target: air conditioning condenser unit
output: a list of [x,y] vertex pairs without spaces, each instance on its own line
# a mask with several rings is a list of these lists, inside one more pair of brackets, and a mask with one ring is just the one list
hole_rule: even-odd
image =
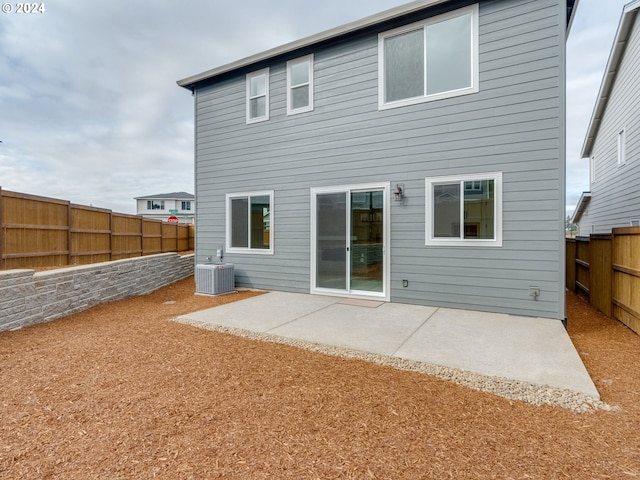
[[234,264],[226,264],[200,264],[196,265],[195,273],[196,289],[196,294],[215,295],[219,295],[235,291]]

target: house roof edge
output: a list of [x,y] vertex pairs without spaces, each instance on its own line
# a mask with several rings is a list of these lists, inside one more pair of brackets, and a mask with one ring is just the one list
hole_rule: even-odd
[[[228,72],[284,54],[363,29],[401,16],[406,15],[440,4],[451,2],[453,0],[414,0],[414,1],[335,27],[276,47],[232,62],[182,79],[176,82],[178,86],[191,90],[195,84]],[[567,29],[567,34],[571,27],[580,0],[565,0],[568,8]]]
[[625,5],[623,9],[608,61],[605,70],[594,108],[583,144],[581,152],[581,158],[590,157],[597,134],[608,103],[609,97],[616,79],[617,73],[625,52],[628,40],[640,6],[640,0],[635,0]]
[[571,223],[578,223],[583,214],[591,199],[591,191],[587,191],[583,192],[570,219]]
[[451,1],[452,0],[416,0],[409,3],[404,4],[328,30],[267,50],[195,75],[190,76],[176,82],[181,87],[190,89],[192,85],[204,80],[262,61],[302,48],[360,30],[388,20],[422,10],[422,9]]

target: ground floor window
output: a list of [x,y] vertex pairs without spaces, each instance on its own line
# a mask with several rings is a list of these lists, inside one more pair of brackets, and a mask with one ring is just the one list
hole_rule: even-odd
[[426,245],[455,246],[459,245],[502,246],[502,172],[494,173],[425,178],[426,204],[426,232],[425,241]]
[[273,254],[273,248],[273,191],[230,194],[226,194],[226,248],[228,252]]

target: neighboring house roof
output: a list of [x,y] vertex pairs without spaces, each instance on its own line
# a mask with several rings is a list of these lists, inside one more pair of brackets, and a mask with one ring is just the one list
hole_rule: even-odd
[[[192,90],[195,84],[244,67],[323,42],[329,41],[348,34],[374,26],[378,24],[411,14],[432,6],[448,3],[453,0],[417,0],[334,28],[283,45],[195,75],[176,81],[179,86]],[[567,30],[570,29],[577,5],[579,0],[566,0],[567,18]]]
[[616,77],[624,55],[629,37],[637,15],[640,8],[640,0],[634,0],[624,7],[618,28],[597,99],[584,142],[582,149],[581,156],[583,158],[591,156],[596,137],[606,109],[611,92],[615,83]]
[[175,192],[173,193],[169,193],[152,195],[137,197],[135,197],[136,200],[157,199],[161,199],[165,200],[169,199],[182,200],[194,200],[195,196],[192,194],[184,192]]
[[579,222],[591,199],[591,192],[583,192],[575,209],[570,220],[572,224],[573,223],[577,223]]

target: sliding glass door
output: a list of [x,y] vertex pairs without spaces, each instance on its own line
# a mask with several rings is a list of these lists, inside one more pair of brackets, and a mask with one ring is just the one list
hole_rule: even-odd
[[347,265],[346,261],[347,255],[347,198],[345,192],[318,194],[316,200],[316,287],[321,288],[347,290]]
[[312,198],[314,223],[312,245],[313,255],[312,276],[313,290],[324,293],[386,297],[386,251],[385,247],[387,235],[386,202],[388,188],[384,185],[372,187],[360,188],[315,189],[312,193]]

